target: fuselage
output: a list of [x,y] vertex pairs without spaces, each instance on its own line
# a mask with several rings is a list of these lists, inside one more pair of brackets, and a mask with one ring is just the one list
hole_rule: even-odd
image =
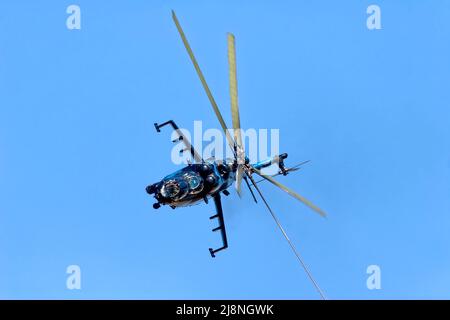
[[232,161],[228,163],[224,161],[218,162],[214,161],[200,164],[191,164],[165,177],[159,182],[147,187],[147,192],[154,195],[159,204],[166,205],[173,207],[180,207],[193,205],[200,201],[207,201],[209,197],[228,188],[232,184],[235,179],[236,167]]
[[[230,160],[208,161],[198,164],[190,164],[183,168],[165,177],[160,181],[154,184],[150,185],[146,188],[148,194],[153,194],[157,202],[153,205],[156,209],[163,205],[168,205],[173,208],[193,205],[201,201],[207,202],[209,198],[220,192],[226,193],[226,189],[236,180],[237,163],[231,159]],[[275,163],[280,164],[287,154],[272,157],[249,166],[259,170]]]

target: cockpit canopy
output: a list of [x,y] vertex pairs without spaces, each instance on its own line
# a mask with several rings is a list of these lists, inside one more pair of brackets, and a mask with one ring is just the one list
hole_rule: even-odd
[[173,179],[165,182],[164,183],[160,190],[161,195],[165,198],[169,198],[172,199],[177,200],[183,197],[187,194],[188,190],[188,186],[186,182],[184,180],[180,179]]
[[196,194],[200,193],[203,189],[204,187],[204,183],[203,179],[198,173],[194,172],[188,172],[183,175],[183,178],[187,183],[189,187],[189,192],[192,194]]
[[189,194],[195,195],[199,193],[203,190],[204,186],[204,181],[202,177],[197,173],[193,171],[189,171],[179,176],[164,182],[160,190],[161,195],[165,198],[175,200],[179,200],[184,198]]

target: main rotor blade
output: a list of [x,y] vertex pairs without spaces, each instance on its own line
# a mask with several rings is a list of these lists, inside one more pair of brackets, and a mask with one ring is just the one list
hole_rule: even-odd
[[265,205],[269,211],[272,217],[276,223],[278,227],[289,244],[292,250],[296,256],[301,265],[307,274],[307,275],[313,284],[323,300],[326,300],[325,295],[312,275],[312,274],[300,255],[296,248],[289,238],[287,234],[279,221],[277,217],[269,205],[259,188],[256,184],[252,176],[251,175],[247,175],[251,181],[254,187],[263,201]]
[[248,181],[247,177],[250,175],[245,171],[245,176],[243,177],[246,184],[252,196],[254,201],[255,201],[256,204],[257,202],[257,200],[253,191],[249,182]]
[[231,106],[232,122],[234,134],[234,139],[237,145],[238,153],[237,155],[239,163],[243,164],[245,161],[244,148],[242,144],[240,119],[238,101],[237,77],[236,64],[235,39],[234,35],[230,33],[227,34],[228,53],[229,75],[229,87],[231,102]]
[[244,172],[244,169],[242,165],[238,165],[236,172],[236,176],[235,187],[237,192],[240,197],[241,195],[241,185]]
[[230,134],[227,129],[227,127],[218,107],[201,70],[194,55],[181,26],[178,20],[174,11],[172,9],[172,17],[175,24],[185,47],[193,64],[198,76],[199,77],[205,91],[212,106],[216,116],[226,136],[229,145],[234,153],[234,142]]
[[263,178],[267,180],[281,189],[300,201],[307,206],[319,214],[324,217],[326,217],[326,213],[316,206],[311,202],[302,196],[277,181],[271,177],[263,174],[257,169],[253,168],[253,171]]

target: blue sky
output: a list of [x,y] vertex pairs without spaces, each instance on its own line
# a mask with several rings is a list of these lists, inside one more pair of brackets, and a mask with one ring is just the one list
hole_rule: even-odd
[[[0,3],[0,298],[34,298],[91,299],[100,298],[173,299],[262,298],[315,299],[319,297],[262,204],[254,205],[248,192],[240,201],[234,192],[223,202],[230,247],[212,260],[207,249],[219,243],[219,235],[210,231],[214,224],[207,218],[215,211],[212,204],[174,210],[165,208],[155,211],[144,187],[179,168],[171,163],[169,133],[156,134],[152,123],[173,119],[182,127],[191,128],[194,120],[202,120],[205,127],[219,127],[170,17],[170,9],[175,9],[226,119],[230,123],[225,32],[234,32],[236,39],[241,123],[244,128],[280,128],[281,150],[289,153],[288,165],[311,159],[301,172],[279,179],[327,210],[329,218],[324,220],[282,192],[264,184],[262,189],[329,299],[450,298],[450,124],[448,78],[450,74],[450,4],[446,1],[245,1],[162,1],[9,1]],[[381,6],[382,30],[366,29],[366,7],[373,3]],[[74,2],[81,7],[81,30],[66,29],[66,7]],[[80,265],[82,290],[66,289],[66,267],[73,264]],[[366,268],[374,264],[381,267],[381,290],[366,289]]]

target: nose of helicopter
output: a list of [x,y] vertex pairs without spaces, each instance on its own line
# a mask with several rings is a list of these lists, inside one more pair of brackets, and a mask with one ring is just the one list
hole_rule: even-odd
[[146,187],[146,191],[148,194],[152,194],[155,193],[155,189],[156,190],[154,185],[150,185]]

